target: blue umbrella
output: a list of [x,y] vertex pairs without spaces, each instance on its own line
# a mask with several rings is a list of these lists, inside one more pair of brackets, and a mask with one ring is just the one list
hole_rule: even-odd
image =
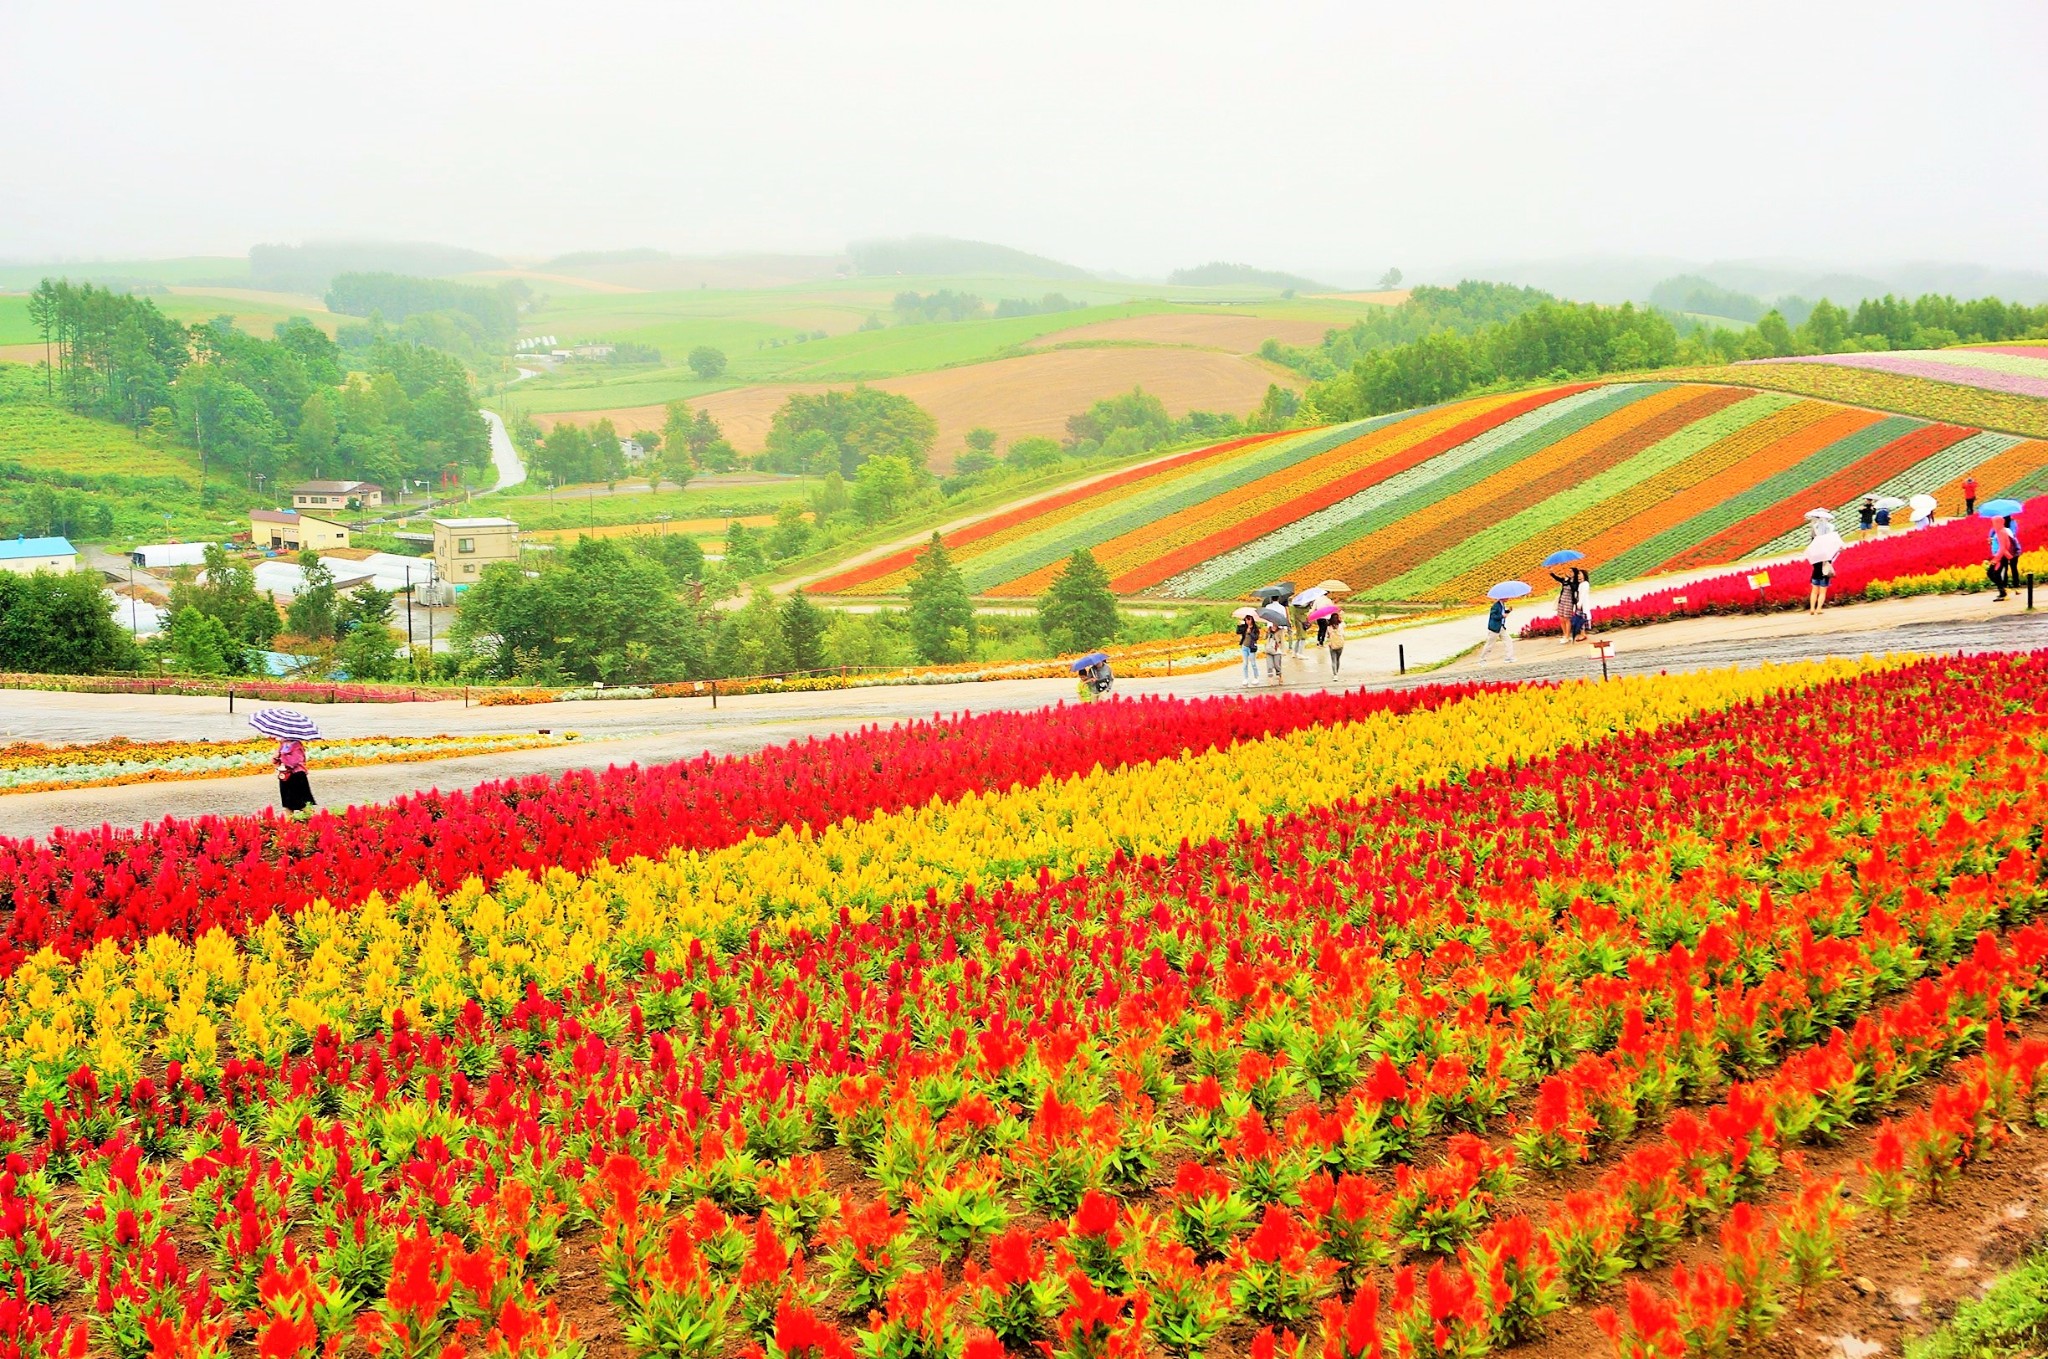
[[1070,670],[1076,673],[1081,672],[1099,664],[1105,663],[1110,659],[1105,652],[1097,651],[1078,658],[1070,663]]
[[1488,592],[1488,598],[1495,600],[1505,600],[1523,597],[1531,593],[1532,587],[1525,582],[1518,580],[1498,582]]
[[1578,561],[1583,559],[1585,553],[1574,549],[1564,549],[1552,553],[1543,560],[1541,565],[1546,568]]
[[2019,514],[2024,506],[2018,499],[2002,498],[1985,502],[1977,508],[1979,517],[2000,518]]
[[279,708],[261,709],[250,718],[249,725],[260,733],[277,739],[303,741],[317,739],[320,734],[319,729],[307,718],[294,710]]

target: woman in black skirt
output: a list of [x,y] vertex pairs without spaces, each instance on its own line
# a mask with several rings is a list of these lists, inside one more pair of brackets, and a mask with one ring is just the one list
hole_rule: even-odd
[[295,739],[281,739],[276,758],[276,768],[280,783],[280,794],[282,805],[287,812],[296,815],[316,806],[310,787],[306,751],[302,742]]

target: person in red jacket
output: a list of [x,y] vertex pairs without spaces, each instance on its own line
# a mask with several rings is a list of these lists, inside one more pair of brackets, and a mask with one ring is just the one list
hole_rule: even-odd
[[1966,476],[1961,485],[1961,489],[1965,500],[1965,517],[1974,515],[1978,491],[1978,483],[1973,474]]

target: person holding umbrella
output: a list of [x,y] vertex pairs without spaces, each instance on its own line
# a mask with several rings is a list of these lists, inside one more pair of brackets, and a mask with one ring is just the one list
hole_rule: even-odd
[[1582,615],[1587,609],[1587,574],[1575,564],[1583,558],[1583,553],[1573,549],[1565,549],[1553,553],[1544,559],[1544,568],[1568,564],[1567,575],[1561,576],[1550,570],[1550,577],[1560,585],[1556,614],[1563,644],[1569,646],[1581,640],[1584,630]]
[[278,778],[281,804],[287,813],[296,816],[304,814],[316,805],[310,786],[305,741],[318,738],[320,734],[316,726],[303,715],[288,709],[262,709],[250,718],[250,726],[265,735],[275,738],[279,743],[274,762]]
[[1488,635],[1479,652],[1478,663],[1486,664],[1497,642],[1503,647],[1507,663],[1515,663],[1513,634],[1507,627],[1507,616],[1511,611],[1506,601],[1529,594],[1532,588],[1523,581],[1502,581],[1488,591],[1491,602],[1486,625]]
[[1814,534],[1805,555],[1810,567],[1809,615],[1817,615],[1824,609],[1828,588],[1834,572],[1834,563],[1845,545],[1834,524],[1832,512],[1821,508],[1808,511],[1805,517]]
[[1236,632],[1242,660],[1242,684],[1248,687],[1258,680],[1257,658],[1259,650],[1261,629],[1257,609],[1243,608],[1237,611],[1238,624]]
[[1995,499],[1984,504],[1978,513],[1994,522],[1989,533],[1989,569],[1992,583],[1997,589],[1996,601],[2007,599],[2008,590],[2019,585],[2018,569],[2022,548],[2017,532],[2015,518],[2022,505],[2014,499]]

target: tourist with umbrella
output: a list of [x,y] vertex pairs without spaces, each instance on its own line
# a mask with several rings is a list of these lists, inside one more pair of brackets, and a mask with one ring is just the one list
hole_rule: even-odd
[[1834,564],[1845,545],[1835,525],[1832,512],[1822,507],[1807,511],[1805,518],[1814,535],[1806,551],[1806,560],[1810,567],[1809,613],[1816,616],[1824,609],[1828,587],[1834,573]]
[[1515,661],[1513,636],[1507,625],[1507,616],[1511,612],[1507,601],[1528,595],[1532,588],[1525,582],[1515,580],[1499,582],[1487,592],[1492,603],[1487,618],[1487,637],[1479,652],[1478,663],[1486,664],[1497,642],[1504,648],[1505,660],[1511,664]]
[[1588,572],[1575,564],[1585,555],[1576,549],[1564,549],[1548,555],[1541,564],[1546,568],[1564,565],[1570,567],[1566,575],[1560,576],[1554,571],[1549,572],[1551,578],[1560,585],[1556,614],[1564,644],[1570,646],[1583,638],[1590,612]]
[[276,708],[259,710],[250,720],[250,726],[264,735],[275,738],[279,743],[275,761],[282,805],[287,812],[296,816],[304,813],[316,805],[310,789],[305,741],[319,738],[319,730],[309,719],[294,710]]
[[1340,673],[1342,655],[1346,642],[1343,617],[1340,610],[1332,603],[1326,602],[1311,612],[1311,616],[1318,624],[1318,642],[1324,647],[1328,662],[1330,675],[1334,678]]
[[1237,624],[1236,633],[1242,661],[1242,684],[1248,686],[1256,682],[1258,677],[1257,661],[1261,632],[1258,610],[1247,606],[1236,611]]
[[1907,503],[1911,516],[1911,527],[1915,530],[1932,527],[1938,503],[1932,494],[1921,493],[1912,497]]
[[2018,567],[2022,550],[2015,521],[2022,504],[2014,499],[2001,498],[1986,502],[1979,511],[1980,516],[1993,521],[1989,536],[1990,575],[1992,583],[1997,589],[1996,601],[2007,599],[2008,590],[2018,586]]

